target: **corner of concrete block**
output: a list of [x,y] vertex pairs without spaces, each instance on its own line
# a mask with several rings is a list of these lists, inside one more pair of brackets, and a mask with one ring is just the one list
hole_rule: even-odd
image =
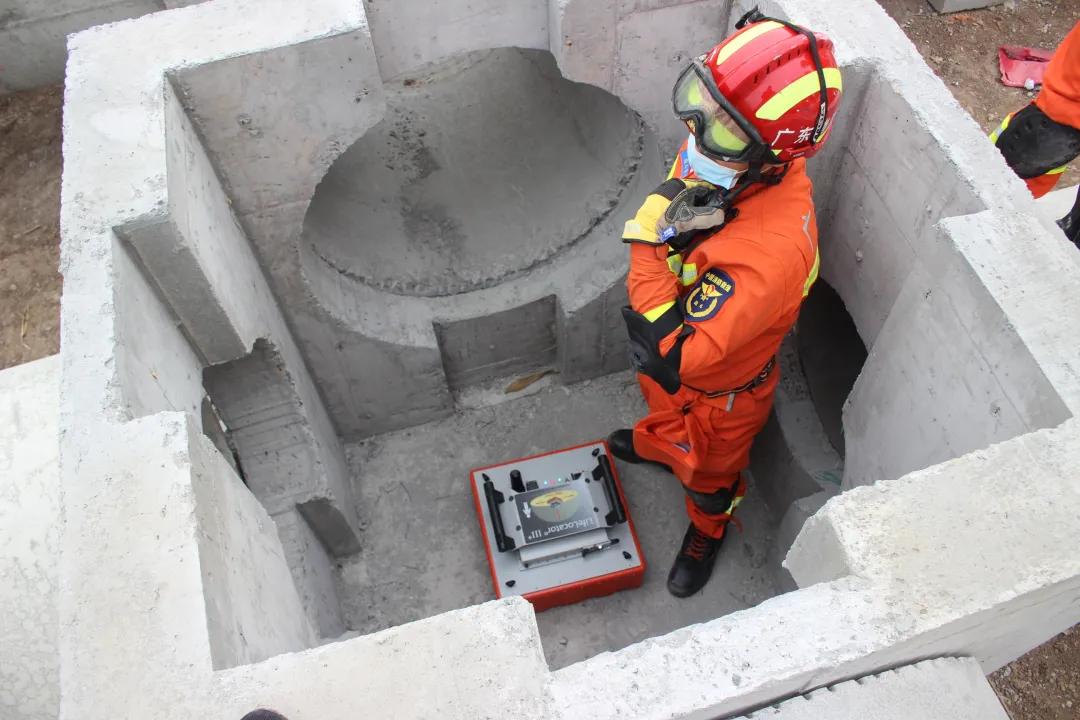
[[801,498],[792,503],[784,514],[776,534],[775,545],[778,557],[785,557],[794,544],[804,526],[825,504],[835,493],[823,490],[812,495]]
[[273,516],[279,536],[292,577],[308,620],[322,638],[338,638],[346,631],[333,574],[333,562],[327,552],[324,544],[314,533],[311,527],[296,508]]
[[563,76],[571,80],[591,85],[611,92],[614,85],[614,72],[617,59],[616,32],[618,17],[617,0],[548,0],[549,18],[549,46]]
[[324,497],[318,497],[298,504],[297,509],[332,556],[339,557],[360,551],[358,519],[351,510],[351,497],[334,500]]
[[827,512],[819,511],[806,520],[783,561],[782,565],[791,575],[798,587],[803,588],[820,583],[830,582],[853,574],[849,558],[832,519]]
[[575,311],[570,312],[560,305],[556,313],[557,361],[561,381],[568,384],[624,370],[630,367],[625,326],[620,309],[628,303],[624,281],[620,280],[602,293],[591,302]]

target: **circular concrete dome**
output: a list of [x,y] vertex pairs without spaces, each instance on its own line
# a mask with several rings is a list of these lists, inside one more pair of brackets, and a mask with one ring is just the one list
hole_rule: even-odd
[[563,79],[550,52],[503,48],[460,55],[386,84],[386,118],[356,142],[332,166],[316,190],[304,223],[303,242],[331,269],[374,288],[399,295],[442,297],[494,286],[539,265],[588,235],[617,205],[622,192],[637,171],[644,147],[644,128],[638,117],[610,93]]

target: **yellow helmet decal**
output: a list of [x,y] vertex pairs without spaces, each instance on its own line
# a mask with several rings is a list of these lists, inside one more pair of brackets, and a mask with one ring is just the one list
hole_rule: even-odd
[[[820,92],[820,82],[816,71],[811,71],[781,90],[762,105],[755,114],[757,118],[770,121],[777,120],[806,98]],[[826,88],[835,89],[842,92],[842,76],[839,68],[825,68],[824,73]]]

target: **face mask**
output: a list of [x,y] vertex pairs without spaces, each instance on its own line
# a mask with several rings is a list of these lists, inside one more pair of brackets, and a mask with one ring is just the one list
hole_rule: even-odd
[[698,178],[721,188],[730,189],[734,186],[737,180],[745,171],[732,169],[724,166],[700,153],[697,148],[695,137],[691,134],[689,137],[687,151],[690,167]]

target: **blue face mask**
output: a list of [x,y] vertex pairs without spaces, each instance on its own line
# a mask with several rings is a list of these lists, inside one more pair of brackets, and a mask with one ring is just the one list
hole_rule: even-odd
[[698,151],[694,135],[689,135],[687,154],[690,166],[697,177],[718,187],[730,189],[734,186],[739,176],[743,174],[744,170],[736,170],[726,167],[707,157]]

